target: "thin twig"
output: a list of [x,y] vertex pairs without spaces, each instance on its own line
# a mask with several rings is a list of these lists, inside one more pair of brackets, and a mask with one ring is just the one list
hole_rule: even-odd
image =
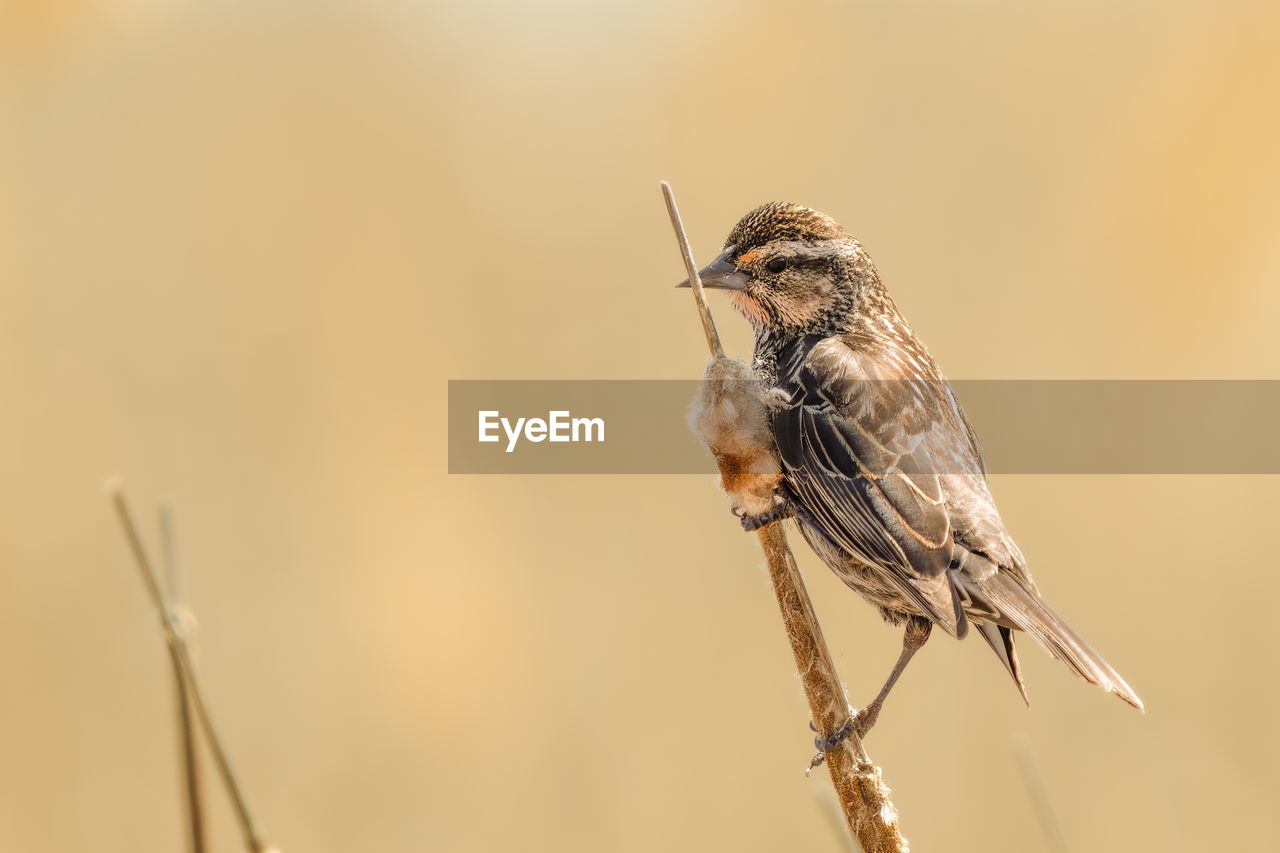
[[697,267],[694,261],[690,245],[686,237],[673,192],[670,186],[665,180],[660,183],[670,218],[676,233],[689,281],[701,319],[705,335],[712,355],[718,358],[725,356],[710,310],[705,298],[705,294]]
[[[199,760],[190,696],[180,659],[173,646],[168,646],[174,677],[176,715],[181,746],[180,765],[186,794],[188,839],[193,853],[205,853],[207,843]],[[166,505],[161,507],[159,516],[168,610],[175,614],[180,613],[182,588],[174,538],[172,509]],[[185,643],[189,626],[184,625],[179,614],[174,620]]]
[[272,849],[261,837],[212,720],[202,693],[189,652],[169,610],[166,606],[159,582],[127,505],[122,489],[118,482],[109,482],[106,489],[111,499],[150,598],[160,617],[162,631],[172,657],[185,678],[191,701],[220,775],[230,797],[243,835],[246,848],[253,853],[266,853]]
[[[758,533],[792,650],[819,738],[827,742],[836,732],[851,732],[825,759],[846,821],[865,853],[905,853],[909,849],[899,827],[898,812],[883,781],[880,768],[872,764],[858,735],[852,729],[853,720],[846,697],[781,522],[773,522],[761,528]],[[717,359],[725,358],[699,285],[691,252],[669,185],[663,182],[663,192],[707,334],[709,348]],[[747,457],[717,452],[716,456],[723,484],[740,475]]]
[[1049,793],[1047,785],[1030,741],[1025,735],[1015,735],[1013,739],[1014,750],[1027,788],[1033,803],[1043,831],[1054,853],[1069,853],[1066,836]]
[[[164,574],[164,582],[163,586],[167,600],[173,609],[178,608],[186,597],[179,564],[177,558],[173,508],[165,502],[159,507],[158,516],[161,544],[161,557]],[[182,617],[180,613],[175,616],[175,620],[181,628]]]

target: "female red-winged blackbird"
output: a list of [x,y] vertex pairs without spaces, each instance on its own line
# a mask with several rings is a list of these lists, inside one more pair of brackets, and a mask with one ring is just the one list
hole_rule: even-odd
[[870,729],[887,694],[934,625],[961,639],[973,625],[997,655],[1027,699],[1012,632],[1025,631],[1077,674],[1141,709],[1141,700],[1112,667],[1041,599],[1023,556],[1003,524],[988,488],[979,444],[948,382],[888,295],[864,247],[830,217],[804,206],[773,202],[750,212],[732,229],[723,252],[699,274],[706,287],[724,289],[755,329],[755,375],[780,392],[768,415],[783,477],[774,506],[762,512],[741,511],[748,530],[793,514],[806,541],[834,572],[896,625],[905,624],[904,650],[879,696],[856,718],[859,731]]

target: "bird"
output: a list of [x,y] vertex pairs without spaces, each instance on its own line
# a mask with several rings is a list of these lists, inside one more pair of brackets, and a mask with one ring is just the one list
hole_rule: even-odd
[[1004,524],[991,493],[979,441],[949,382],[889,295],[865,247],[831,217],[799,204],[772,202],[748,212],[731,230],[720,254],[698,274],[704,287],[723,290],[754,330],[754,357],[749,372],[770,391],[763,411],[779,477],[769,505],[734,509],[747,530],[792,517],[812,550],[847,585],[876,607],[887,622],[903,628],[903,648],[883,688],[871,703],[856,713],[854,726],[861,737],[875,724],[888,694],[935,627],[960,640],[973,630],[989,645],[1027,703],[1025,681],[1014,644],[1015,632],[1029,634],[1053,657],[1082,677],[1142,711],[1144,703],[1122,677],[1042,598],[1024,556]]

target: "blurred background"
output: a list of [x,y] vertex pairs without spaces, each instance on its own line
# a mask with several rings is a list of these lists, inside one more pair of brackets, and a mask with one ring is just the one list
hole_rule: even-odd
[[[11,0],[0,11],[0,582],[0,848],[8,850],[178,850],[183,838],[168,667],[158,628],[99,483],[119,473],[155,547],[155,506],[172,503],[205,687],[266,835],[285,850],[843,850],[823,774],[801,775],[812,749],[806,710],[755,540],[740,533],[711,477],[449,477],[445,461],[448,378],[696,378],[706,349],[688,294],[656,182],[673,181],[698,258],[708,261],[741,213],[769,199],[795,200],[831,213],[864,241],[915,329],[954,378],[1280,378],[1280,53],[1280,8],[1266,3],[764,2],[166,2],[162,0]],[[1016,755],[1026,743],[1074,850],[1279,850],[1280,666],[1269,616],[1280,589],[1272,540],[1280,480],[1266,477],[1005,476],[992,488],[1045,593],[1143,695],[1145,716],[1081,682],[1024,640],[1030,711],[985,646],[937,639],[913,663],[868,743],[893,789],[913,850],[1049,850]],[[901,640],[796,541],[814,600],[855,704],[875,695]],[[229,807],[208,777],[214,850],[240,847]],[[746,326],[718,296],[713,302],[729,350],[749,352]]]

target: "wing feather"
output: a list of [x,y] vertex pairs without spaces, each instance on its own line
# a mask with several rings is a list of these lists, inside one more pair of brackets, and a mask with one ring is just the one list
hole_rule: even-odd
[[929,394],[918,386],[928,382],[888,381],[868,374],[868,360],[838,337],[817,341],[803,359],[792,359],[791,383],[783,383],[793,399],[791,405],[774,415],[774,430],[788,482],[807,519],[829,541],[859,562],[881,570],[896,588],[946,631],[961,636],[967,626],[961,602],[947,572],[953,567],[954,543],[951,514],[945,499],[930,434],[938,421],[928,413]]

